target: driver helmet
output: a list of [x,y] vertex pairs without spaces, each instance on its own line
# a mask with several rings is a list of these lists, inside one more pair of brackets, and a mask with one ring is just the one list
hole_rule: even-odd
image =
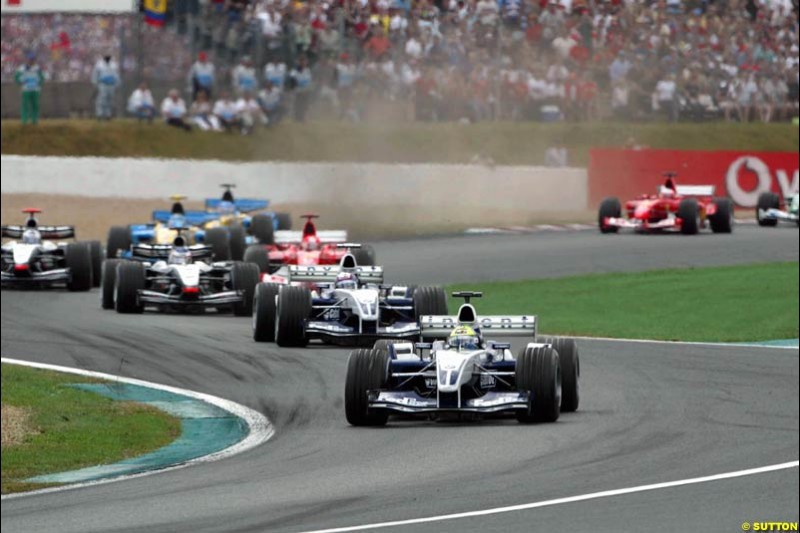
[[320,249],[320,241],[318,237],[306,236],[303,241],[305,250],[310,251],[316,251]]
[[182,228],[186,227],[186,218],[184,214],[175,213],[170,216],[168,223],[169,228]]
[[356,275],[352,273],[347,272],[343,272],[338,274],[335,283],[335,287],[338,289],[345,289],[354,290],[358,288],[358,279]]
[[234,202],[222,200],[218,205],[217,210],[219,214],[224,215],[231,215],[235,214],[236,208]]
[[175,246],[169,254],[168,261],[169,264],[178,265],[184,265],[192,263],[192,258],[191,253],[187,247],[181,246]]
[[41,244],[41,235],[39,231],[35,229],[31,228],[24,231],[21,238],[21,242],[24,244]]
[[458,326],[453,331],[448,339],[448,343],[450,347],[459,351],[465,351],[476,350],[480,348],[480,338],[473,328],[469,326]]

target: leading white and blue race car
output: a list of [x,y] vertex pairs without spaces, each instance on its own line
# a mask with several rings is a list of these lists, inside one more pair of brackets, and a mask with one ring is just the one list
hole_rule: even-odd
[[[377,339],[416,338],[420,335],[419,317],[424,314],[447,313],[446,293],[439,287],[392,286],[383,284],[384,270],[378,266],[359,266],[353,254],[348,252],[341,260],[339,265],[323,265],[309,266],[287,265],[280,270],[283,284],[264,282],[256,286],[253,317],[253,337],[258,342],[275,342],[280,346],[306,346],[311,339],[319,339],[324,342],[349,345],[370,345]],[[353,249],[358,245],[348,244]]]
[[[356,426],[384,426],[391,414],[435,416],[451,415],[475,417],[513,414],[520,423],[555,422],[562,412],[572,412],[578,409],[580,368],[578,348],[574,340],[563,338],[536,338],[536,316],[478,316],[469,300],[482,295],[474,292],[458,292],[453,296],[466,298],[456,316],[421,316],[421,334],[425,342],[377,342],[373,348],[352,351],[348,360],[345,387],[345,411],[348,422]],[[528,337],[529,341],[515,358],[509,343],[485,340],[487,332],[502,337],[517,336]]]
[[788,222],[800,226],[800,195],[796,192],[782,203],[778,194],[771,192],[764,192],[759,195],[757,203],[756,216],[757,223],[761,226],[766,226],[770,227],[775,226],[780,222]]

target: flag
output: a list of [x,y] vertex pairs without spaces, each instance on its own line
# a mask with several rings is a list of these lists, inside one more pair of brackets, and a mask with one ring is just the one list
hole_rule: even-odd
[[148,24],[159,27],[165,25],[166,18],[167,0],[143,0],[143,6],[145,21]]

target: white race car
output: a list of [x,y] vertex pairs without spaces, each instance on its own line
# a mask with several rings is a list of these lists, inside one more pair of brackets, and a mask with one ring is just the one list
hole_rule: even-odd
[[64,239],[75,239],[75,230],[73,226],[40,226],[34,216],[42,211],[33,207],[23,210],[29,217],[24,225],[2,225],[2,238],[13,239],[2,244],[2,273],[1,282],[3,287],[45,287],[64,286],[71,291],[88,291],[94,286],[99,286],[102,251],[99,241],[79,242],[63,242]]
[[[522,423],[557,421],[561,412],[572,412],[578,409],[580,370],[578,348],[574,340],[562,338],[536,338],[536,316],[478,316],[469,301],[482,293],[461,292],[453,294],[466,300],[456,316],[421,316],[421,332],[423,339],[434,341],[416,343],[379,341],[373,348],[352,351],[348,361],[345,388],[345,412],[348,423],[358,426],[384,425],[391,414],[438,416],[446,414],[475,417],[508,414],[513,414]],[[508,343],[484,340],[486,332],[503,337],[514,336],[528,337],[529,341],[515,358]]]
[[796,192],[781,205],[781,201],[779,195],[772,192],[764,192],[759,195],[756,212],[756,217],[757,221],[760,226],[775,226],[781,221],[792,223],[800,226],[800,195]]

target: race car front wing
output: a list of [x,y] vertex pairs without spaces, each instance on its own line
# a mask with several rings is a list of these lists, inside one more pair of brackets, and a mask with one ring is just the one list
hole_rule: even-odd
[[466,399],[461,399],[458,393],[447,394],[441,393],[427,397],[419,395],[416,391],[404,390],[402,391],[368,391],[368,397],[369,407],[375,409],[386,409],[403,413],[467,412],[472,413],[496,413],[520,410],[527,410],[529,406],[529,393],[518,391],[490,391],[478,398]]
[[244,297],[243,291],[226,291],[213,294],[209,294],[185,293],[172,295],[150,290],[140,290],[138,294],[139,304],[146,305],[163,306],[161,305],[196,307],[212,307],[232,304],[241,302]]
[[40,284],[45,285],[60,283],[67,283],[71,281],[71,274],[69,268],[60,268],[39,272],[29,271],[25,271],[24,275],[7,272],[3,271],[0,277],[0,281],[4,285],[13,285],[28,286]]

